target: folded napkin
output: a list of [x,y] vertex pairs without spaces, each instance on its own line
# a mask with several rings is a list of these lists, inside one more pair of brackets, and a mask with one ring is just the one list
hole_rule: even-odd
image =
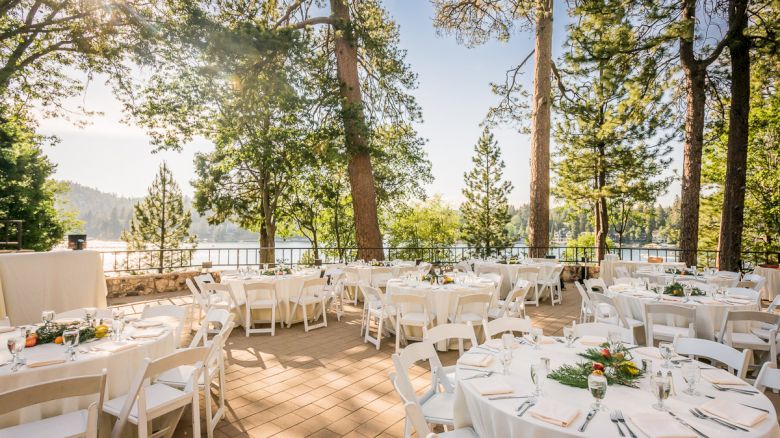
[[[501,350],[502,348],[503,350],[503,343],[502,339],[491,339],[484,343],[484,345],[485,345],[492,348]],[[514,340],[513,340],[510,348],[515,349],[515,348],[519,348],[520,345]]]
[[742,298],[734,297],[728,297],[727,296],[726,301],[733,304],[750,304],[755,302],[755,300],[751,300]]
[[640,355],[657,359],[663,359],[658,349],[654,347],[639,347],[632,350],[632,352]]
[[709,298],[696,298],[696,302],[697,301],[701,304],[717,304],[720,303],[716,300]]
[[624,292],[633,289],[634,287],[633,285],[623,284],[617,284],[615,285],[607,287],[609,291],[614,292]]
[[665,295],[663,297],[662,295],[662,300],[667,301],[678,302],[682,300],[683,298],[673,296]]
[[152,328],[148,329],[137,330],[130,335],[133,338],[139,339],[144,338],[156,338],[163,335],[165,333],[165,329],[161,328]]
[[67,325],[80,322],[84,320],[81,319],[75,318],[60,318],[53,321],[58,324],[63,324]]
[[720,399],[713,399],[704,404],[700,405],[699,409],[713,415],[748,427],[752,427],[764,420],[768,415],[767,413],[738,404],[733,403]]
[[472,353],[468,354],[464,354],[458,361],[458,364],[462,365],[480,367],[486,367],[490,366],[493,360],[493,356],[491,354],[477,353]]
[[475,380],[474,382],[480,395],[486,396],[491,395],[508,394],[514,392],[514,390],[506,381],[502,376],[494,376],[492,377],[484,378],[478,380],[478,385]]
[[43,367],[51,365],[61,364],[67,362],[63,359],[58,359],[54,360],[50,360],[42,361],[28,363],[25,365],[29,368],[34,368]]
[[138,328],[146,328],[157,327],[163,325],[162,321],[156,320],[137,320],[132,323],[132,326]]
[[671,417],[664,413],[638,413],[630,415],[630,419],[638,429],[651,438],[698,438],[696,434],[690,429],[677,422],[672,420]]
[[533,417],[545,422],[557,425],[566,428],[579,416],[580,410],[571,406],[552,400],[543,398],[527,412]]
[[3,326],[1,327],[0,328],[0,334],[5,333],[11,332],[16,330],[16,327]]
[[707,368],[709,369],[701,369],[701,376],[706,380],[711,383],[719,385],[749,385],[745,381],[733,375],[727,371],[719,369]]
[[107,342],[109,343],[104,343],[96,345],[93,350],[101,351],[113,353],[125,350],[136,346],[137,344],[129,342]]
[[605,337],[585,335],[587,336],[582,336],[579,340],[580,344],[587,346],[599,346],[608,341]]

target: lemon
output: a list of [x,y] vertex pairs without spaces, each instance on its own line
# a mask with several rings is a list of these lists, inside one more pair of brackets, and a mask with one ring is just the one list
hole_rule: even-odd
[[98,325],[95,329],[95,337],[97,338],[101,338],[107,335],[108,331],[109,331],[109,327],[105,325]]

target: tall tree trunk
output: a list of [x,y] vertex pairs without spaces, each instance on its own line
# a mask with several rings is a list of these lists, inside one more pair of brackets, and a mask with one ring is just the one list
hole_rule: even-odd
[[697,262],[698,235],[701,180],[702,150],[703,146],[705,108],[705,69],[696,64],[688,64],[683,61],[683,69],[685,73],[686,100],[687,106],[685,124],[685,134],[683,168],[681,191],[681,212],[679,246],[682,251],[680,259],[689,266],[696,266]]
[[375,183],[367,139],[367,131],[357,65],[357,49],[354,35],[351,28],[351,20],[348,6],[344,0],[331,0],[331,8],[334,16],[337,20],[335,27],[335,46],[337,70],[342,107],[342,116],[345,133],[346,148],[349,156],[348,171],[351,186],[355,225],[356,241],[359,249],[358,258],[383,260],[382,239],[379,229]]
[[[607,246],[607,236],[609,227],[607,202],[604,196],[600,195],[596,202],[596,216],[595,233],[596,259],[599,262],[604,259],[608,249]],[[597,174],[597,184],[600,192],[606,184],[606,175],[603,170],[599,170]]]
[[261,247],[260,252],[260,263],[267,263],[272,265],[275,264],[275,226],[270,226],[264,222],[261,226],[260,235],[260,243]]
[[743,33],[747,25],[747,14],[736,12],[745,10],[744,3],[748,0],[733,0],[729,2],[730,21],[738,26],[738,31],[729,44],[732,76],[725,184],[722,215],[718,248],[718,266],[720,270],[737,271],[740,267],[742,240],[748,147],[750,100],[750,41]]
[[534,76],[532,110],[531,145],[530,206],[528,233],[531,257],[542,257],[546,254],[549,243],[549,212],[550,144],[551,79],[552,53],[553,12],[553,0],[537,0],[536,15],[536,28],[534,62]]

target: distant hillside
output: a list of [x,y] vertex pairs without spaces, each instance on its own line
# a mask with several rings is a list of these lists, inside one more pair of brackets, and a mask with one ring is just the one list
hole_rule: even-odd
[[[75,211],[79,220],[84,222],[83,232],[87,234],[89,239],[112,240],[118,240],[122,231],[127,228],[131,219],[134,205],[141,198],[129,198],[110,193],[106,193],[94,188],[84,186],[75,182],[65,181],[70,190],[60,198],[60,204],[66,209]],[[243,229],[232,223],[226,223],[216,226],[212,226],[207,223],[206,219],[193,212],[193,222],[191,228],[191,232],[197,235],[199,240],[218,241],[257,241],[257,234]],[[185,198],[185,204],[190,205],[192,200]]]

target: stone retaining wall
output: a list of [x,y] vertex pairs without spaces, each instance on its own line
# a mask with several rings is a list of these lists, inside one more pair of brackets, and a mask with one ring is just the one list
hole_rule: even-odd
[[[106,280],[108,292],[108,298],[113,298],[129,296],[143,296],[171,292],[187,291],[186,280],[195,276],[200,275],[200,271],[185,271],[160,274],[129,275],[116,277],[108,277]],[[212,274],[218,282],[219,280],[219,272],[213,272]]]

